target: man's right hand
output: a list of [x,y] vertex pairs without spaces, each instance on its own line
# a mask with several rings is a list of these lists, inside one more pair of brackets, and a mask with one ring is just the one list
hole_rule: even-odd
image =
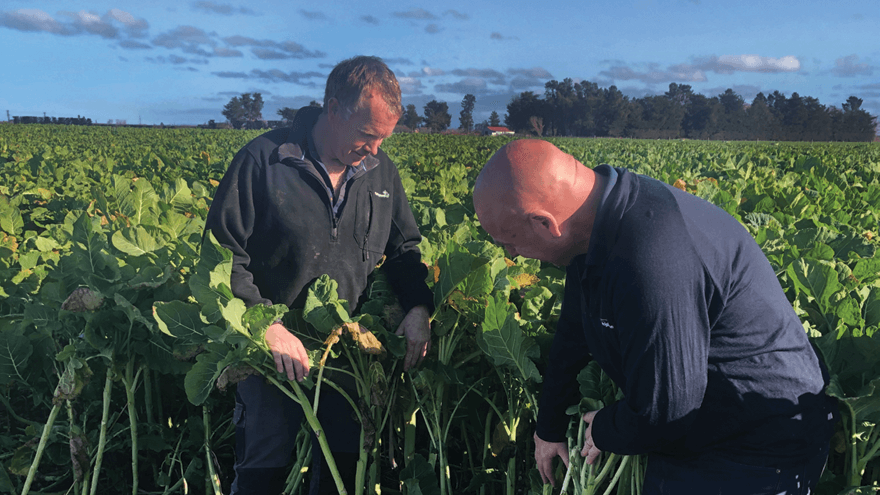
[[301,382],[309,373],[309,359],[305,348],[299,338],[290,333],[282,323],[273,323],[266,331],[265,338],[274,358],[278,373],[286,373],[289,380],[296,380]]
[[550,483],[555,488],[555,478],[553,474],[552,463],[553,459],[557,456],[561,457],[567,469],[569,462],[569,455],[566,442],[548,442],[541,439],[535,433],[534,437],[535,445],[535,458],[538,469],[544,484]]

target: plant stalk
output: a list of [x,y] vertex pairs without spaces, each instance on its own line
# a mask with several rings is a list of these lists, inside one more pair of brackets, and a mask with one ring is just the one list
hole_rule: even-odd
[[212,492],[216,495],[222,495],[222,491],[219,478],[214,469],[214,465],[211,453],[210,437],[211,435],[210,414],[207,406],[203,405],[204,446],[206,457],[207,472],[208,476],[207,481],[206,493]]
[[126,365],[124,382],[126,393],[128,414],[130,422],[130,429],[132,449],[131,457],[132,475],[132,495],[137,495],[139,482],[138,469],[138,436],[137,421],[135,405],[135,397],[136,377],[134,373],[134,357],[131,357]]
[[38,445],[35,457],[30,467],[21,495],[27,495],[28,492],[33,481],[43,453],[48,441],[48,438],[56,418],[60,409],[58,405],[54,404],[51,410],[46,424],[43,428],[42,434]]
[[96,495],[100,471],[103,459],[104,450],[106,445],[109,411],[111,395],[113,372],[112,361],[108,365],[103,393],[102,412],[102,416],[96,458],[91,481],[91,495]]
[[340,495],[348,495],[337,467],[322,427],[320,423],[315,415],[310,403],[297,382],[293,381],[288,381],[295,394],[295,398],[286,387],[285,387],[271,375],[267,373],[264,377],[271,383],[272,383],[284,393],[299,403],[302,408],[307,421],[312,429],[318,441],[325,459],[333,477],[338,491]]

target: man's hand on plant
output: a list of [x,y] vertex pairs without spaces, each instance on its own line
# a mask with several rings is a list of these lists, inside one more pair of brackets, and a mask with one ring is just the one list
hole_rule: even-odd
[[404,371],[408,370],[413,367],[419,365],[430,350],[431,346],[431,341],[430,316],[426,306],[421,305],[412,308],[404,318],[395,333],[397,336],[405,335],[407,342],[407,349],[404,362]]
[[287,330],[282,323],[273,323],[266,331],[265,338],[274,358],[278,373],[286,373],[289,380],[303,381],[309,372],[309,359],[305,348],[300,339]]

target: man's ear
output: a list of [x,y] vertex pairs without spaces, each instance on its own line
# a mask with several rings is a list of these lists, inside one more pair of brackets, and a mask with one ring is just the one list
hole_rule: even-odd
[[337,118],[341,118],[341,112],[342,108],[340,104],[339,100],[333,97],[328,100],[327,109],[328,116],[331,116]]
[[558,223],[554,217],[547,212],[541,211],[530,214],[529,217],[532,227],[540,236],[544,237],[557,238],[562,236],[562,234]]

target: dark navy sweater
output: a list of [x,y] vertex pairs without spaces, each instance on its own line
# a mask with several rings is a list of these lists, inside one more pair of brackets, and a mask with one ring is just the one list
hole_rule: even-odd
[[334,214],[328,174],[314,164],[315,154],[310,133],[322,110],[318,108],[305,107],[297,112],[292,127],[270,131],[254,139],[238,152],[219,185],[206,221],[206,229],[211,230],[220,244],[233,251],[231,288],[236,297],[243,299],[247,305],[281,303],[297,309],[303,306],[308,288],[321,274],[327,274],[338,283],[339,297],[348,301],[352,310],[356,307],[371,273],[384,254],[387,258],[383,267],[405,311],[422,304],[433,309],[432,293],[425,283],[427,275],[418,247],[421,237],[395,166],[383,151],[365,158],[359,171],[345,183],[345,200]]
[[608,179],[586,254],[577,256],[567,268],[565,296],[541,396],[537,433],[545,441],[563,441],[569,420],[564,409],[578,401],[576,374],[593,358],[625,394],[624,400],[605,406],[595,417],[592,433],[597,449],[622,454],[659,453],[687,457],[711,452],[747,464],[781,466],[795,464],[815,453],[819,445],[827,444],[833,429],[835,401],[824,394],[823,368],[765,256],[747,230],[723,210],[699,198],[650,178],[602,165],[594,170]]

